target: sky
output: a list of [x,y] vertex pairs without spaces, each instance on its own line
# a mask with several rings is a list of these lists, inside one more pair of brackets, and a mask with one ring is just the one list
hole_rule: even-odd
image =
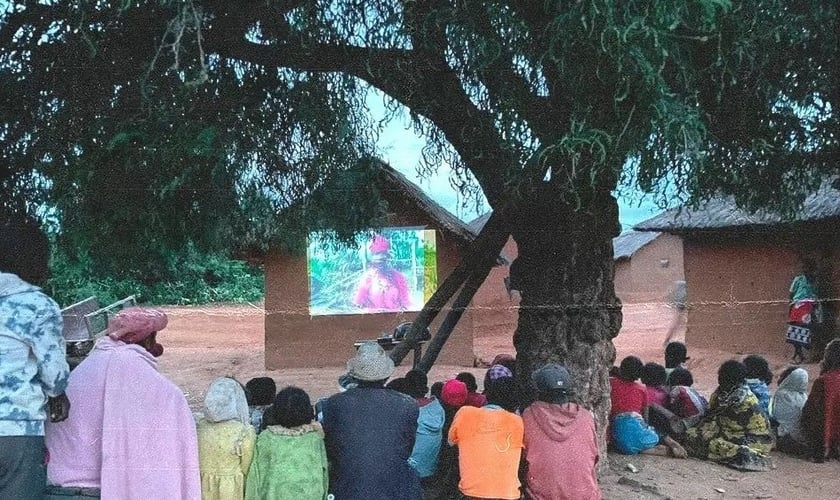
[[[445,208],[467,223],[491,209],[485,201],[477,212],[473,201],[469,201],[464,208],[463,198],[449,183],[449,169],[445,166],[440,167],[436,175],[429,177],[420,177],[416,171],[421,158],[421,151],[425,143],[424,139],[408,127],[407,119],[397,118],[388,124],[379,137],[378,145],[382,159],[412,180],[431,197]],[[628,230],[634,225],[655,215],[661,211],[651,201],[644,198],[640,192],[619,198],[619,217],[623,230]],[[382,111],[381,98],[372,97],[367,100],[375,119],[381,119],[384,115],[376,117]]]

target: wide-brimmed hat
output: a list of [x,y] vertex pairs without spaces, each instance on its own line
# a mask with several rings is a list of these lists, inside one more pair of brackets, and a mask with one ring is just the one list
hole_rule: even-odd
[[347,368],[349,375],[358,380],[363,381],[376,381],[388,379],[394,371],[395,366],[393,361],[379,344],[375,342],[364,342],[358,349],[356,355],[347,362]]

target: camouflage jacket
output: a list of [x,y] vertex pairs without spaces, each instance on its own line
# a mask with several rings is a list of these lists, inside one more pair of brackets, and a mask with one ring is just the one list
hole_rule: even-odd
[[22,280],[14,274],[0,273],[0,436],[36,436],[44,434],[47,398],[62,394],[67,386],[69,370],[65,355],[65,342],[62,335],[62,319],[60,310],[55,302],[36,287]]

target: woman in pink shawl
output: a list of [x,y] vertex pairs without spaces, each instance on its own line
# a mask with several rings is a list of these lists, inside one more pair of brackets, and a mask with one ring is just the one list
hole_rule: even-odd
[[119,312],[109,321],[108,335],[99,340],[89,356],[71,373],[66,395],[74,401],[67,420],[49,426],[46,431],[46,443],[50,457],[48,465],[48,480],[57,486],[101,488],[101,498],[105,500],[157,499],[190,500],[201,498],[196,433],[193,417],[181,390],[157,371],[156,357],[162,354],[163,348],[156,340],[156,333],[167,325],[167,317],[162,311],[134,306]]

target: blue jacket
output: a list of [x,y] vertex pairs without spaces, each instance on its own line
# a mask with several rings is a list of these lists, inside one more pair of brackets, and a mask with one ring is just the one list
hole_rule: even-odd
[[330,490],[337,500],[420,500],[422,494],[418,475],[409,465],[408,461],[414,446],[419,411],[417,403],[408,396],[383,387],[357,387],[329,397],[322,405],[326,449],[329,462]]
[[442,441],[442,433],[445,417],[444,409],[437,399],[432,399],[430,403],[420,406],[415,444],[408,462],[417,473],[419,477],[424,478],[433,475],[437,467],[438,457]]
[[758,379],[747,379],[746,383],[751,391],[757,398],[759,401],[760,408],[765,415],[769,416],[770,391],[766,383]]

